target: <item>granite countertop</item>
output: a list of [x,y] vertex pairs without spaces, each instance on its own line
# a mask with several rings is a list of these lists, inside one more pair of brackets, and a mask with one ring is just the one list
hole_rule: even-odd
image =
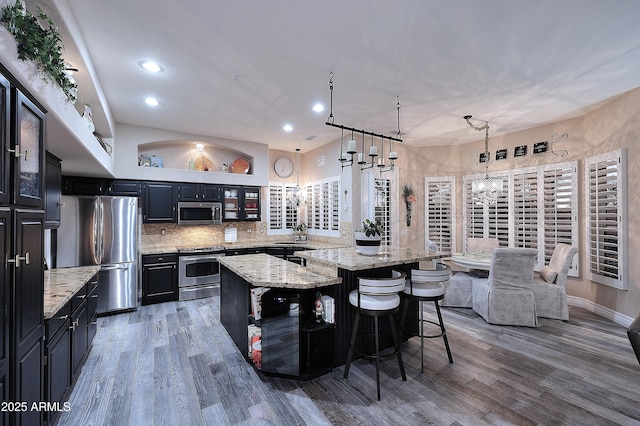
[[356,253],[356,247],[349,247],[345,248],[339,248],[323,249],[308,251],[295,252],[295,255],[307,260],[307,267],[317,270],[314,266],[319,266],[325,270],[334,270],[337,274],[337,268],[353,271],[364,270],[397,265],[435,259],[450,256],[450,253],[444,252],[428,252],[411,248],[399,248],[389,247],[386,254],[380,254],[373,256],[367,256]]
[[[212,246],[221,247],[225,249],[240,249],[262,247],[279,247],[298,248],[312,250],[341,247],[344,245],[309,240],[300,242],[288,241],[267,241],[245,242],[241,242],[217,244],[209,244]],[[144,255],[168,253],[177,253],[177,246],[183,246],[173,241],[163,244],[140,246],[140,254]]]
[[261,253],[262,254],[254,254],[223,257],[219,258],[219,262],[228,268],[233,272],[254,286],[261,287],[287,288],[294,289],[310,289],[340,284],[343,280],[336,276],[329,276],[311,271],[302,266],[276,257]]
[[62,268],[45,271],[44,276],[44,316],[45,320],[53,317],[82,287],[86,283],[100,270],[100,265],[93,266]]

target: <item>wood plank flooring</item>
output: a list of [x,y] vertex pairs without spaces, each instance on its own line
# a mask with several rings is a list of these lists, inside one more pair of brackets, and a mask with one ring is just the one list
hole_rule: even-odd
[[[402,346],[408,382],[401,381],[397,362],[389,360],[382,363],[381,382],[381,402],[376,400],[375,365],[362,359],[353,363],[348,380],[342,379],[343,366],[315,380],[303,382],[267,377],[257,373],[243,358],[219,322],[219,297],[139,307],[136,312],[99,318],[98,332],[90,354],[70,398],[71,410],[60,417],[58,425],[342,425],[608,425],[640,425],[640,368],[628,342],[624,328],[580,308],[570,308],[570,322],[541,319],[539,328],[491,326],[470,309],[442,309],[455,363],[449,365],[442,339],[430,339],[425,342],[425,372],[420,374],[420,341],[414,337]],[[425,305],[426,315],[434,315],[433,308]]]

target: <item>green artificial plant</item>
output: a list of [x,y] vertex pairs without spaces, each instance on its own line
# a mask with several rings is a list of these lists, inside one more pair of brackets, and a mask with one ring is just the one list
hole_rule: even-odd
[[14,37],[17,43],[18,58],[22,60],[30,60],[34,61],[47,79],[57,84],[63,91],[71,103],[75,103],[77,99],[77,85],[69,79],[65,71],[66,65],[62,57],[63,48],[60,33],[51,19],[38,7],[37,17],[28,11],[21,0],[17,0],[14,5],[8,5],[3,8],[0,21]]

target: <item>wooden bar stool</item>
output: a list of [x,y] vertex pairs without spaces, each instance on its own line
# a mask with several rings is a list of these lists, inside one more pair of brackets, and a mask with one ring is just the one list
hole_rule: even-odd
[[[451,278],[451,272],[450,268],[442,264],[437,264],[435,269],[431,270],[412,270],[410,282],[405,288],[403,294],[406,297],[418,301],[419,307],[418,334],[421,340],[421,374],[423,371],[424,359],[424,339],[442,337],[444,341],[450,364],[453,363],[452,356],[448,342],[439,304],[439,300],[444,299],[445,289],[445,283]],[[438,318],[438,322],[424,319],[423,304],[425,301],[430,302],[434,302]],[[424,335],[424,324],[425,322],[440,326],[440,333],[433,335]],[[405,303],[402,314],[401,325],[401,329],[406,332],[405,329],[407,310],[409,303]]]
[[[402,379],[406,382],[406,376],[400,350],[400,344],[393,316],[399,310],[400,300],[399,293],[405,288],[406,274],[402,272],[392,271],[392,278],[358,278],[358,289],[349,293],[349,303],[356,309],[356,313],[343,378],[347,379],[351,362],[354,352],[363,357],[375,359],[376,365],[377,397],[380,401],[380,380],[379,363],[381,359],[397,357]],[[358,351],[355,347],[361,315],[374,317],[374,327],[375,353],[365,353]],[[380,352],[379,317],[388,317],[393,341],[393,351]]]

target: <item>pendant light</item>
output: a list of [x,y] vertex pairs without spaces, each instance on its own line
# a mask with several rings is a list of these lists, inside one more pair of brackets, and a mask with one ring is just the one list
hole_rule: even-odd
[[472,181],[472,193],[474,197],[481,202],[487,204],[494,204],[499,196],[501,195],[503,188],[503,183],[502,179],[495,177],[490,177],[488,174],[489,152],[488,147],[489,135],[488,137],[489,127],[488,121],[485,121],[483,126],[476,126],[470,121],[472,117],[470,114],[463,117],[469,126],[475,130],[480,131],[485,130],[485,141],[484,145],[485,177]]
[[296,186],[287,198],[287,204],[291,207],[297,208],[306,204],[305,196],[302,189],[299,184],[299,158],[300,148],[296,148],[296,163],[295,167],[296,171]]

